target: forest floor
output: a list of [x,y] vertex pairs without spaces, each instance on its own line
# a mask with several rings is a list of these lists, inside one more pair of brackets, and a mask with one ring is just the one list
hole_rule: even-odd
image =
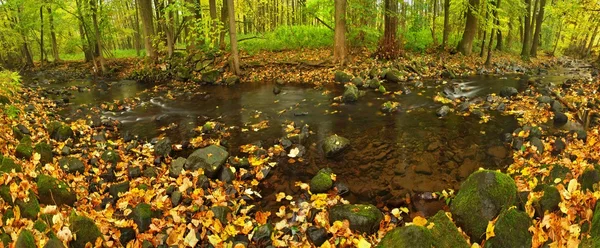
[[[439,235],[452,235],[455,229],[436,229],[447,226],[431,219],[410,218],[406,208],[376,210],[364,205],[354,205],[349,209],[335,208],[341,203],[348,203],[341,195],[340,188],[331,186],[337,177],[329,172],[321,179],[330,183],[322,193],[310,192],[314,182],[297,182],[307,197],[298,199],[283,192],[276,194],[281,206],[278,212],[257,211],[252,203],[260,198],[258,187],[279,158],[296,152],[277,144],[263,149],[254,145],[239,147],[248,160],[227,159],[228,153],[217,146],[230,135],[223,124],[210,122],[197,128],[198,137],[190,141],[190,147],[204,149],[190,162],[176,160],[170,157],[171,150],[182,148],[163,139],[153,144],[145,144],[120,134],[118,123],[104,122],[90,113],[83,119],[66,121],[56,117],[56,103],[40,95],[39,89],[25,87],[11,102],[20,110],[16,119],[2,113],[0,120],[3,129],[1,141],[0,190],[3,227],[0,238],[5,246],[16,241],[16,247],[68,244],[72,247],[85,247],[86,242],[113,246],[152,247],[163,245],[234,247],[264,247],[268,245],[295,247],[369,247],[385,240],[384,236],[402,225],[422,227],[417,232],[419,245],[431,247],[432,242],[445,242]],[[592,82],[575,80],[559,86],[530,81],[527,90],[490,99],[491,109],[504,105],[504,114],[514,115],[523,128],[513,133],[507,146],[515,146],[514,163],[507,168],[522,199],[514,204],[526,213],[533,225],[525,227],[525,242],[536,248],[548,243],[552,247],[575,247],[584,239],[595,243],[595,226],[600,224],[600,210],[593,211],[598,196],[594,184],[600,181],[600,174],[594,166],[600,159],[600,131],[597,124],[586,130],[542,128],[549,121],[560,127],[569,122],[576,123],[581,115],[577,110],[585,106],[596,111],[598,104],[596,93],[600,83],[596,78]],[[308,83],[318,85],[334,83],[336,71],[343,71],[350,75],[391,79],[381,68],[396,68],[400,81],[412,81],[421,78],[451,78],[474,74],[537,73],[559,62],[553,58],[545,57],[526,64],[516,57],[505,54],[496,54],[494,69],[484,69],[482,58],[457,55],[408,55],[403,59],[392,62],[379,62],[362,53],[356,54],[344,69],[337,68],[330,60],[330,50],[310,50],[306,51],[265,52],[243,57],[245,74],[241,78],[242,82],[282,81],[286,83]],[[469,237],[460,231],[457,242],[466,247],[491,240],[513,239],[514,230],[501,229],[502,218],[496,216],[507,202],[494,203],[495,214],[489,220],[485,237]],[[60,80],[91,77],[92,66],[82,63],[69,62],[44,68],[43,75]],[[123,78],[135,71],[140,62],[135,59],[120,59],[109,62],[113,71],[108,77]],[[285,128],[291,141],[305,133],[303,127],[292,124]],[[540,204],[548,187],[552,187],[560,195]],[[456,110],[463,100],[435,98]],[[393,232],[397,242],[409,242],[410,233]],[[194,159],[227,164],[213,167],[198,163]],[[470,232],[456,213],[457,224]],[[335,221],[342,216],[358,222]],[[368,223],[356,224],[364,217]],[[478,105],[467,109],[473,113]]]

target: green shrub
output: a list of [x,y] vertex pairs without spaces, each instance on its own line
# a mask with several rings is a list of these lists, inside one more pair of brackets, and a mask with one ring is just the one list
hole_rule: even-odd
[[6,70],[2,70],[4,71],[0,71],[0,95],[11,98],[20,88],[21,86],[21,77],[19,73]]

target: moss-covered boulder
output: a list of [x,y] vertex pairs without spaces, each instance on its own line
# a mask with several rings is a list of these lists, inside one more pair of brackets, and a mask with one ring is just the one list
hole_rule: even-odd
[[502,211],[495,224],[494,230],[495,236],[486,241],[485,246],[487,248],[503,248],[508,247],[521,248],[527,248],[532,246],[532,235],[528,230],[532,222],[526,213],[513,208],[506,210]]
[[351,81],[352,77],[352,76],[342,71],[336,71],[334,77],[334,81],[340,83],[346,83]]
[[350,224],[350,229],[363,233],[371,234],[375,232],[379,229],[379,225],[383,217],[382,212],[374,206],[369,204],[346,204],[344,205],[339,205],[332,207],[329,211],[329,221],[332,223],[338,221],[348,220]]
[[64,182],[50,176],[41,174],[37,178],[37,183],[40,202],[44,204],[51,205],[59,205],[57,206],[65,205],[72,206],[77,200],[76,195],[71,191],[69,186]]
[[33,236],[32,232],[26,229],[22,229],[19,234],[16,242],[14,247],[17,248],[28,248],[37,247],[34,235]]
[[429,219],[429,223],[434,223],[430,230],[432,234],[435,248],[469,248],[470,246],[467,241],[463,238],[462,234],[458,230],[458,229],[455,225],[446,214],[444,211],[439,211],[438,213]]
[[344,86],[345,88],[344,92],[342,96],[342,101],[346,103],[353,102],[357,101],[359,96],[359,92],[357,86],[353,84],[349,83]]
[[220,74],[219,70],[211,70],[201,74],[201,78],[202,82],[209,84],[216,84],[219,78],[221,73]]
[[12,239],[10,235],[5,233],[1,233],[0,236],[0,241],[4,246],[5,247],[9,247],[10,243],[12,243]]
[[541,185],[536,187],[536,191],[544,191],[543,196],[535,203],[536,209],[540,215],[538,216],[543,216],[546,211],[552,212],[558,209],[561,201],[561,197],[560,193],[556,187],[547,185]]
[[366,81],[367,86],[372,89],[378,89],[381,85],[381,81],[379,81],[379,80],[375,78],[376,79],[371,79]]
[[350,144],[349,140],[343,137],[334,134],[329,136],[323,141],[323,145],[322,147],[326,157],[334,157],[338,155],[348,148]]
[[394,69],[393,70],[389,70],[385,72],[384,78],[388,81],[394,83],[399,83],[405,81],[406,81],[405,73],[402,72]]
[[33,220],[37,219],[37,216],[40,211],[40,206],[37,198],[34,192],[30,191],[27,198],[23,199],[18,199],[15,201],[15,205],[16,205],[20,208],[20,212],[22,217],[27,218]]
[[579,178],[579,181],[581,185],[583,191],[589,190],[594,192],[594,188],[595,184],[597,187],[598,182],[600,182],[600,174],[597,169],[591,168],[590,169],[586,169]]
[[496,171],[484,170],[479,170],[470,175],[462,185],[457,195],[451,203],[450,208],[457,224],[476,242],[480,241],[484,236],[488,222],[496,217],[504,207],[512,206],[515,200],[517,192],[517,188],[514,181],[507,175]]
[[43,220],[42,220],[39,219],[34,222],[33,228],[41,233],[43,233],[47,230],[48,226]]
[[327,168],[322,168],[324,169],[319,170],[317,174],[311,179],[310,184],[310,189],[312,193],[324,193],[328,191],[333,185],[333,181],[331,177],[332,172],[331,169]]
[[149,204],[145,203],[139,203],[133,210],[132,214],[131,214],[133,221],[137,224],[138,230],[141,233],[145,232],[150,229],[149,228],[151,223],[151,219],[156,217],[156,212],[152,210],[152,208]]
[[592,222],[590,231],[590,235],[595,238],[600,238],[600,204],[597,203],[595,207],[595,209],[593,213]]
[[207,177],[214,178],[218,176],[221,169],[225,162],[229,156],[229,153],[222,146],[212,145],[205,148],[202,148],[195,151],[188,157],[184,166],[188,170],[195,171],[199,169],[203,169],[204,173]]
[[69,244],[70,247],[77,248],[85,248],[87,243],[95,244],[95,243],[98,238],[103,239],[100,230],[92,219],[84,216],[80,216],[72,215],[70,218],[70,229],[73,234],[74,238]]
[[74,174],[78,172],[82,175],[85,171],[85,165],[79,159],[72,157],[68,157],[64,158],[59,159],[59,165],[62,170],[68,173],[70,173]]
[[44,142],[39,142],[41,143],[36,144],[34,148],[34,151],[39,154],[40,154],[40,162],[43,164],[50,163],[54,162],[53,161],[52,147],[49,144]]
[[117,163],[121,161],[119,153],[113,150],[107,150],[103,152],[101,156],[101,159],[107,163],[117,164]]
[[50,135],[51,138],[58,141],[64,141],[70,138],[74,138],[74,133],[70,126],[67,125],[63,123],[57,122],[52,122],[47,125],[47,130]]
[[32,156],[33,152],[32,141],[30,137],[28,136],[24,136],[26,137],[22,138],[16,148],[15,156],[18,158],[24,159],[28,159]]
[[5,202],[11,204],[9,205],[13,205],[13,201],[10,192],[10,186],[6,185],[1,185],[0,188],[0,198],[2,198]]
[[429,248],[433,247],[434,243],[433,244],[434,239],[432,234],[427,228],[415,225],[405,226],[396,228],[386,234],[378,245],[377,247],[382,248]]
[[164,156],[162,157],[168,156],[171,152],[172,148],[171,141],[169,138],[164,138],[157,142],[155,146],[154,147],[154,151],[155,155],[160,156]]
[[122,181],[124,182],[117,183],[113,183],[109,188],[109,193],[114,199],[118,199],[120,194],[127,192],[130,188],[130,182],[128,181]]
[[57,238],[50,238],[46,244],[45,244],[43,248],[65,248],[64,244]]
[[14,162],[13,160],[7,157],[1,157],[0,160],[1,160],[0,167],[0,172],[9,173],[14,170],[16,172],[22,172],[22,167]]

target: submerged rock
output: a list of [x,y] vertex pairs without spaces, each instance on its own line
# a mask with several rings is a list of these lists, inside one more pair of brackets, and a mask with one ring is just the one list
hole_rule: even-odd
[[357,87],[353,84],[347,84],[343,87],[345,87],[345,90],[342,96],[342,101],[346,103],[353,102],[357,101],[359,96],[359,92]]
[[347,83],[351,81],[352,77],[352,76],[342,71],[336,71],[334,77],[334,81],[340,83]]
[[513,87],[509,87],[507,86],[502,88],[499,95],[502,97],[509,98],[514,96],[518,94],[518,90],[517,89]]
[[382,212],[374,206],[369,204],[368,205],[358,204],[346,204],[344,205],[339,205],[332,207],[329,211],[329,221],[332,223],[338,221],[348,220],[350,224],[350,229],[363,233],[372,234],[376,232],[379,228],[379,224],[383,218]]
[[436,112],[436,115],[439,117],[444,117],[450,112],[450,108],[449,107],[444,105],[445,106],[440,107]]
[[377,247],[382,248],[403,248],[407,247],[416,248],[429,248],[434,247],[434,240],[431,232],[426,228],[421,226],[413,225],[408,226],[398,227],[389,232],[383,237],[381,241]]
[[480,241],[485,235],[486,228],[489,221],[495,218],[503,208],[513,205],[517,191],[517,187],[511,177],[499,172],[487,170],[479,170],[470,175],[462,185],[457,195],[451,203],[450,207],[457,224],[471,237],[473,241]]
[[347,139],[343,137],[333,134],[335,135],[331,135],[324,140],[323,147],[322,147],[326,157],[333,157],[338,155],[348,148],[350,141]]
[[204,173],[207,177],[214,178],[217,176],[223,165],[229,156],[229,154],[222,146],[212,145],[205,148],[202,148],[195,151],[188,157],[184,166],[188,170],[194,171],[202,168],[204,171]]

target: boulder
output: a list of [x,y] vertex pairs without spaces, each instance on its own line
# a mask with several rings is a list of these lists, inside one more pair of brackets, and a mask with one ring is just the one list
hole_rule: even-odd
[[20,231],[20,232],[14,246],[16,248],[26,248],[37,247],[36,243],[35,238],[32,232],[24,228]]
[[387,81],[395,83],[399,83],[407,80],[405,76],[404,73],[397,70],[389,70],[385,73],[384,77]]
[[183,170],[185,163],[186,163],[186,159],[182,157],[178,157],[177,159],[172,161],[170,166],[169,169],[169,176],[170,176],[174,178],[180,177],[179,176]]
[[216,84],[218,79],[220,76],[220,72],[217,70],[210,70],[212,71],[208,71],[201,74],[201,78],[202,82],[209,84]]
[[496,217],[502,209],[513,205],[517,194],[517,188],[515,182],[507,175],[496,171],[486,170],[479,170],[470,175],[462,185],[455,198],[451,203],[450,208],[457,224],[471,237],[474,242],[480,241],[484,236],[488,222]]
[[37,176],[37,184],[40,201],[41,203],[49,205],[67,205],[72,207],[77,200],[76,195],[71,191],[69,186],[64,182],[50,176],[42,174]]
[[434,247],[434,241],[432,233],[426,228],[421,226],[413,225],[408,226],[398,227],[389,232],[383,237],[381,241],[377,247],[382,248],[403,248],[407,247],[414,248],[429,248]]
[[117,151],[111,150],[107,150],[102,153],[101,158],[103,160],[107,163],[118,164],[116,163],[120,162],[120,156]]
[[351,81],[352,77],[352,76],[342,71],[336,71],[334,77],[334,81],[340,83],[347,83]]
[[531,247],[532,243],[532,235],[528,230],[532,222],[526,213],[513,208],[513,209],[504,210],[499,216],[495,224],[494,232],[495,236],[488,239],[485,243],[485,248],[502,248],[506,247],[525,248]]
[[20,207],[21,216],[32,220],[36,220],[37,216],[40,211],[40,206],[37,198],[34,192],[33,191],[29,191],[28,197],[26,200],[20,199],[15,200],[15,204]]
[[373,89],[377,89],[381,86],[381,82],[377,79],[370,79],[372,80],[367,80],[366,84],[369,88]]
[[157,142],[155,146],[154,147],[154,151],[155,155],[164,157],[168,156],[171,152],[172,148],[170,139],[168,138],[164,138]]
[[333,181],[331,178],[332,171],[328,168],[324,168],[320,170],[319,170],[315,176],[311,179],[310,184],[310,189],[312,193],[324,193],[328,191],[333,185]]
[[536,147],[539,154],[543,154],[545,149],[543,142],[537,137],[532,137],[529,142],[530,142],[531,146]]
[[551,104],[551,108],[553,112],[558,113],[558,112],[562,113],[564,111],[564,107],[563,104],[556,100],[554,100]]
[[456,78],[456,76],[454,72],[450,69],[444,69],[446,70],[442,71],[441,76],[442,78],[447,79],[452,79]]
[[326,229],[313,226],[311,226],[307,228],[306,233],[308,239],[314,246],[319,247],[326,241],[328,240],[329,236],[329,235]]
[[0,156],[0,172],[9,173],[13,171],[13,170],[16,172],[22,172],[22,167],[14,162],[13,160],[7,157]]
[[543,191],[544,193],[543,195],[535,205],[537,210],[538,210],[539,216],[543,216],[546,211],[552,212],[558,210],[561,200],[561,196],[557,188],[553,186],[543,184],[536,187],[536,191]]
[[69,244],[70,247],[77,248],[85,248],[88,243],[94,245],[97,239],[103,239],[103,236],[99,229],[93,220],[87,217],[83,216],[76,216],[74,215],[70,217],[70,229],[74,237],[74,239]]
[[15,156],[18,158],[24,159],[28,159],[32,156],[33,152],[32,142],[30,137],[29,136],[25,136],[25,137],[21,139],[17,147],[16,148]]
[[329,211],[329,221],[332,223],[338,221],[348,220],[350,224],[350,229],[362,233],[372,234],[376,232],[379,228],[380,223],[383,218],[382,212],[374,206],[369,204],[366,205],[362,204],[346,204],[344,205],[339,205],[332,207]]
[[240,83],[240,79],[239,77],[234,75],[234,76],[227,77],[225,80],[225,84],[229,86],[233,85],[238,84]]
[[78,172],[82,175],[85,171],[85,167],[83,163],[79,159],[72,157],[68,157],[66,158],[62,158],[59,160],[59,164],[60,168],[64,171],[68,173],[74,173]]
[[119,194],[125,193],[125,192],[129,191],[130,187],[130,182],[128,181],[124,181],[124,182],[112,184],[109,188],[109,194],[114,198],[112,199],[117,199],[119,198]]
[[357,87],[353,84],[347,84],[343,87],[345,87],[345,90],[342,96],[342,101],[346,103],[353,102],[357,101],[359,96],[359,92]]
[[48,124],[47,129],[48,133],[49,133],[51,138],[57,141],[64,141],[70,138],[74,138],[74,133],[70,126],[67,125],[63,123],[57,122],[52,122]]
[[194,171],[199,169],[203,169],[204,173],[207,177],[214,178],[219,175],[221,169],[230,154],[222,146],[212,145],[207,147],[199,149],[193,152],[187,159],[184,166],[186,170]]
[[347,139],[338,135],[334,134],[329,136],[323,141],[323,145],[322,147],[326,157],[334,157],[338,155],[343,152],[343,151],[349,147],[350,141]]
[[363,86],[364,82],[365,82],[363,78],[359,77],[356,77],[351,80],[351,83],[358,87],[359,87]]
[[157,212],[153,211],[150,205],[146,203],[139,203],[133,210],[132,214],[131,215],[133,220],[137,225],[138,231],[141,233],[145,232],[150,229],[149,228],[151,223],[152,223],[151,219],[157,217]]
[[433,226],[430,230],[432,234],[433,238],[434,247],[439,248],[468,248],[470,247],[467,241],[463,237],[461,233],[452,221],[446,214],[444,211],[440,211],[429,219],[429,223],[433,223]]
[[518,90],[516,88],[512,87],[509,87],[507,86],[502,88],[499,94],[502,97],[509,98],[514,96],[518,94]]
[[54,162],[53,161],[52,147],[48,144],[44,142],[39,142],[41,143],[36,144],[34,148],[34,151],[39,154],[40,154],[40,162],[43,164],[50,163]]
[[594,186],[595,184],[597,189],[597,185],[599,181],[600,183],[600,174],[597,169],[591,168],[590,169],[586,169],[581,175],[579,178],[579,181],[581,185],[581,189],[585,192],[586,190],[595,191]]
[[136,238],[136,230],[130,227],[125,227],[123,228],[119,228],[121,234],[119,238],[119,241],[123,247],[126,247],[128,243]]

